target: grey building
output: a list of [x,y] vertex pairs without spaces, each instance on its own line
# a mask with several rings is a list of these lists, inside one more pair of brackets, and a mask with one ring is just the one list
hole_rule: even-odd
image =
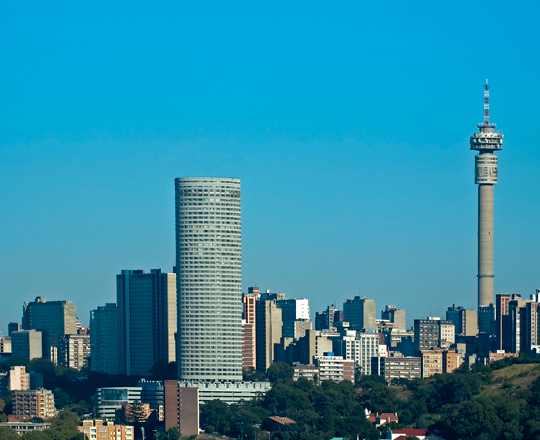
[[383,376],[387,382],[391,383],[393,380],[402,379],[412,380],[421,377],[421,357],[406,357],[372,357],[371,362],[371,373],[375,375]]
[[385,320],[389,320],[393,324],[393,328],[400,330],[407,330],[406,325],[406,313],[404,309],[398,309],[393,305],[386,305],[386,309],[381,312],[381,319]]
[[416,319],[414,322],[414,342],[415,350],[431,350],[436,347],[441,347],[441,340],[445,340],[449,345],[455,342],[454,323],[448,320],[442,320],[438,319]]
[[109,303],[104,306],[100,306],[95,310],[91,311],[90,316],[90,370],[113,375],[120,373],[119,367],[118,344],[118,316],[116,304]]
[[22,327],[26,330],[37,330],[41,332],[43,338],[42,345],[43,353],[41,357],[51,359],[51,349],[57,350],[59,337],[68,334],[77,334],[76,321],[77,321],[76,308],[72,301],[46,301],[45,297],[37,297],[34,302],[24,302],[23,311]]
[[152,269],[150,273],[146,273],[142,270],[123,270],[117,277],[118,340],[119,367],[122,374],[148,376],[153,365],[157,361],[175,362],[175,345],[174,336],[177,330],[176,299],[176,274],[162,273],[160,269]]
[[176,178],[175,183],[176,205],[175,209],[176,225],[176,263],[178,307],[177,358],[179,380],[205,380],[242,381],[242,299],[241,276],[242,265],[241,252],[241,211],[240,180],[231,178]]
[[19,356],[31,360],[35,358],[41,358],[43,353],[42,342],[43,337],[42,332],[34,330],[22,330],[12,332],[11,336],[12,352],[12,356]]
[[344,302],[344,307],[343,311],[344,313],[343,320],[350,323],[350,329],[359,331],[364,330],[376,330],[376,309],[374,300],[358,296],[353,299],[349,299]]

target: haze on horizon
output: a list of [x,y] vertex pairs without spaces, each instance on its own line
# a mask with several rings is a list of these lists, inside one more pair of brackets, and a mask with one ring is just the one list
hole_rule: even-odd
[[5,302],[0,311],[0,330],[7,334],[7,322],[21,320],[23,303],[43,295],[49,300],[73,300],[86,326],[90,310],[116,299],[115,275],[123,269],[172,269],[174,262],[174,178],[200,176],[236,177],[242,180],[243,284],[311,299],[311,313],[360,294],[376,301],[378,313],[389,303],[406,309],[408,318],[442,315],[452,303],[476,308],[476,264],[477,190],[474,180],[474,155],[467,141],[482,119],[483,85],[487,77],[491,86],[491,118],[505,136],[499,159],[499,182],[495,189],[495,291],[530,295],[540,284],[539,178],[540,150],[534,130],[539,117],[539,3],[530,1],[517,6],[502,1],[473,5],[466,1],[448,4],[388,2],[376,4],[305,2],[295,3],[211,2],[154,4],[98,1],[90,4],[23,2],[1,4],[0,135],[0,296]]

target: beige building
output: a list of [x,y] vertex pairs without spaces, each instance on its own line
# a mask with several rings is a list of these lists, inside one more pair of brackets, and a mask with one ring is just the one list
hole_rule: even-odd
[[110,440],[134,440],[134,427],[130,426],[116,425],[112,422],[105,422],[101,420],[83,420],[83,426],[78,427],[79,432],[84,433],[87,439]]
[[275,352],[281,342],[282,336],[282,310],[277,306],[275,301],[271,300],[258,301],[256,305],[256,368],[261,371],[265,371],[270,367],[274,360],[275,356]]
[[462,362],[461,356],[455,351],[445,351],[443,354],[443,362],[444,360],[443,367],[444,373],[451,373],[458,369]]
[[88,361],[90,357],[90,334],[78,334],[76,335],[65,335],[61,336],[58,345],[57,356],[58,354],[58,363],[63,366],[79,370],[85,367],[88,367]]
[[46,419],[55,416],[57,413],[55,406],[54,396],[52,391],[41,388],[36,390],[19,390],[14,392],[13,401],[13,407],[14,413],[17,419],[29,419],[35,417]]
[[443,373],[443,352],[439,350],[421,350],[422,370],[422,377],[429,377],[434,375]]
[[26,372],[25,366],[12,366],[9,372],[9,391],[26,390],[30,390],[30,374]]
[[11,353],[12,351],[11,342],[11,338],[8,336],[3,336],[1,337],[0,338],[0,353],[4,354]]

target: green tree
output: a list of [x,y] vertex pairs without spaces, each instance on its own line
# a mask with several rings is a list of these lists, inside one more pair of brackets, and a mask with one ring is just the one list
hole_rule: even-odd
[[55,407],[58,409],[62,409],[68,405],[69,403],[69,396],[68,394],[64,392],[59,388],[55,388],[53,392],[54,394],[55,403]]
[[0,426],[0,439],[5,440],[20,440],[20,438],[16,431],[10,427]]
[[28,364],[28,360],[26,358],[19,356],[12,356],[7,360],[3,362],[2,366],[5,372],[10,370],[12,366],[25,366],[25,368]]
[[26,371],[32,371],[43,374],[45,378],[51,378],[56,376],[56,372],[55,365],[50,360],[42,358],[35,358],[30,361],[27,366]]
[[270,382],[274,383],[281,379],[292,379],[294,375],[294,369],[289,365],[283,362],[275,362],[267,369],[267,375]]
[[51,440],[51,438],[46,431],[48,431],[49,430],[44,430],[42,431],[30,431],[26,433],[19,439],[23,440]]

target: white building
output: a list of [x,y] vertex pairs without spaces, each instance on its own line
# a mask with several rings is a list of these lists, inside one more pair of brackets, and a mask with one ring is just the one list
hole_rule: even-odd
[[176,178],[175,183],[176,205],[175,211],[176,223],[176,262],[178,305],[177,360],[178,366],[178,376],[180,380],[203,380],[242,381],[242,354],[241,225],[240,180],[229,178]]
[[116,410],[121,409],[124,405],[128,405],[141,400],[141,395],[142,387],[110,387],[106,388],[98,388],[97,392],[98,402],[98,406],[97,410],[100,417],[107,418],[114,418]]
[[251,400],[268,392],[271,388],[271,383],[267,382],[216,382],[189,380],[182,380],[178,382],[179,387],[197,387],[199,390],[199,402],[204,403],[217,399],[229,404],[236,403],[242,400]]
[[371,375],[371,357],[377,357],[386,352],[386,349],[380,350],[379,345],[379,339],[380,337],[378,333],[368,333],[358,332],[348,329],[342,339],[341,355],[346,359],[354,360],[357,368],[360,368],[360,372],[364,375]]

